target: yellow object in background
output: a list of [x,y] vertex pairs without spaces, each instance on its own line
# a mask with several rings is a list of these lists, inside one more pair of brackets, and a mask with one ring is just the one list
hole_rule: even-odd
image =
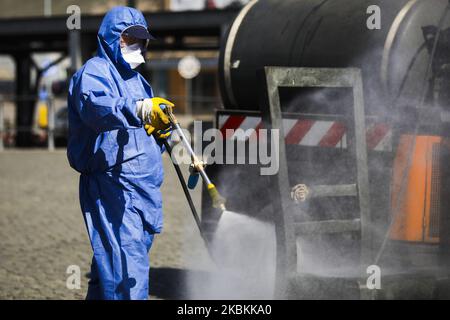
[[47,129],[48,127],[48,108],[46,103],[40,103],[38,107],[38,124],[39,128],[43,129]]
[[[440,179],[439,156],[438,149],[434,149],[441,145],[442,138],[438,136],[422,136],[402,135],[400,140],[394,164],[392,192],[392,209],[394,212],[392,229],[390,235],[390,239],[395,240],[412,242],[435,243],[439,241]],[[407,174],[406,186],[402,188],[403,178],[403,174]],[[412,157],[410,166],[408,162],[408,157]],[[414,147],[411,155],[409,154],[413,144]]]

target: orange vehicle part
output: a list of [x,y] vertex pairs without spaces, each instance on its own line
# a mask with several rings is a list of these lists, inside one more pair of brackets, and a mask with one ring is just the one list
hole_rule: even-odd
[[442,138],[437,136],[424,136],[402,135],[400,139],[394,163],[393,172],[392,197],[391,207],[393,216],[392,226],[390,234],[390,239],[395,240],[412,242],[433,243],[439,243],[439,237],[440,185],[440,170],[439,166],[440,162],[439,158]]

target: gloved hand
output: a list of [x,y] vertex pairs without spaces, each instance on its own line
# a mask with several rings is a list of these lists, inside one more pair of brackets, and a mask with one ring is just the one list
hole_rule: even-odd
[[174,104],[167,100],[159,97],[155,97],[153,98],[145,99],[142,101],[138,101],[137,106],[137,114],[140,119],[144,122],[148,136],[155,132],[163,136],[167,133],[162,132],[170,127],[170,123],[169,119],[163,110],[165,106],[169,106],[174,107]]
[[172,132],[171,128],[165,129],[167,130],[162,130],[154,131],[154,129],[150,124],[146,124],[144,127],[146,131],[149,136],[153,134],[157,139],[166,139],[170,136]]

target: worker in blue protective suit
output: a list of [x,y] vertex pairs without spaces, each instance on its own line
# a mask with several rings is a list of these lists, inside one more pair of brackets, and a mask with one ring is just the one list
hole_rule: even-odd
[[143,77],[133,69],[143,62],[147,43],[152,38],[142,13],[135,9],[127,7],[115,7],[106,14],[98,32],[98,55],[90,60],[71,78],[68,97],[69,119],[69,137],[67,154],[71,166],[81,174],[79,187],[81,207],[94,253],[91,268],[87,299],[148,299],[149,265],[148,253],[155,235],[161,231],[163,223],[160,187],[163,180],[163,169],[162,162],[163,142],[170,134],[170,123],[163,111],[163,105],[174,105],[165,99],[154,97],[151,87]]

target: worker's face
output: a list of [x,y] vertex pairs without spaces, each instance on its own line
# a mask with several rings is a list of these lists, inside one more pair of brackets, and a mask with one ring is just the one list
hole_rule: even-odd
[[139,39],[125,35],[121,35],[120,42],[120,47],[122,48],[126,46],[129,46],[136,43],[139,43],[142,49],[145,49],[146,45],[146,41],[141,39]]

